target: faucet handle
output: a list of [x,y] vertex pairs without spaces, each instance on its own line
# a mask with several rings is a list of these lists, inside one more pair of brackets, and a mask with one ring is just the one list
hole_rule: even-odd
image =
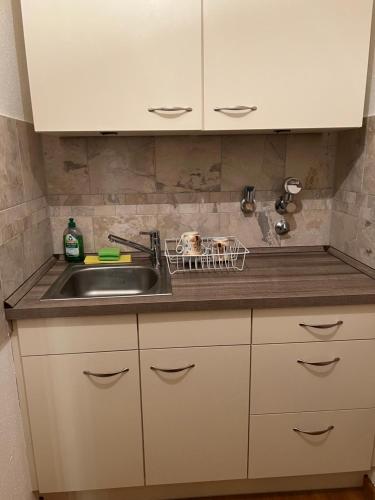
[[144,231],[140,231],[139,234],[142,235],[149,235],[151,237],[159,236],[160,235],[159,230],[155,229],[154,230]]

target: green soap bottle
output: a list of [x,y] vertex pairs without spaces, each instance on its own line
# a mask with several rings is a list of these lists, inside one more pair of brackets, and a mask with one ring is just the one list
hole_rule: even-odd
[[73,218],[69,218],[68,226],[64,232],[63,237],[63,245],[64,249],[65,259],[70,262],[81,262],[84,260],[84,256],[83,235],[76,226],[76,224]]

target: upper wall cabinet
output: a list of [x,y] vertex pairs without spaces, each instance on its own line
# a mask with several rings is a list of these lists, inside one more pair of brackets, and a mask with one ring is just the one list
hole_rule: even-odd
[[362,126],[371,21],[372,0],[54,0],[22,0],[24,27],[35,125],[37,130],[62,132],[206,130],[210,131],[294,129],[314,129]]
[[[204,11],[204,97],[204,124],[206,130],[253,129],[305,129],[362,126],[372,6],[372,0],[203,0]],[[251,108],[237,111],[230,108],[243,107]]]
[[39,131],[79,132],[89,131],[198,130],[202,128],[201,10],[201,0],[110,0],[22,0],[22,9],[35,128]]

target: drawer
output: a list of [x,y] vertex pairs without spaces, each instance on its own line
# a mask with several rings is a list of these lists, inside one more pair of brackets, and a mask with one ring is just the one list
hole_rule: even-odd
[[139,337],[141,349],[175,347],[250,344],[251,337],[251,310],[225,310],[223,311],[205,311],[187,312],[144,314],[139,314]]
[[[361,340],[363,341],[323,342],[288,344],[256,345],[252,349],[251,406],[251,414],[347,409],[375,407],[375,392],[368,389],[375,386],[375,340]],[[310,363],[323,363],[330,362],[339,359],[329,364],[321,366],[299,363],[298,360]]]
[[371,305],[362,306],[344,306],[274,309],[253,310],[253,344],[320,341],[333,340],[360,339],[368,339],[375,338],[375,306]]
[[113,316],[97,316],[62,318],[52,318],[16,321],[20,344],[21,356],[71,353],[137,349],[138,345],[137,336],[137,324],[136,315],[117,315]]
[[[365,471],[370,469],[374,436],[375,413],[372,409],[329,412],[294,413],[251,416],[250,421],[249,460],[249,478],[275,477]],[[292,430],[299,429],[306,432],[323,432],[319,435],[310,435]],[[324,432],[332,426],[331,430]]]

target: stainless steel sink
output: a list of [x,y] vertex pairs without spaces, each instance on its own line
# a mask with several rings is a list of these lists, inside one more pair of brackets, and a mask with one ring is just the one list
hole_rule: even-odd
[[158,295],[164,295],[171,294],[171,286],[169,273],[166,265],[160,268],[156,268],[140,265],[111,265],[107,264],[103,265],[95,265],[73,264],[68,266],[62,274],[48,290],[41,300],[59,300],[101,298]]

